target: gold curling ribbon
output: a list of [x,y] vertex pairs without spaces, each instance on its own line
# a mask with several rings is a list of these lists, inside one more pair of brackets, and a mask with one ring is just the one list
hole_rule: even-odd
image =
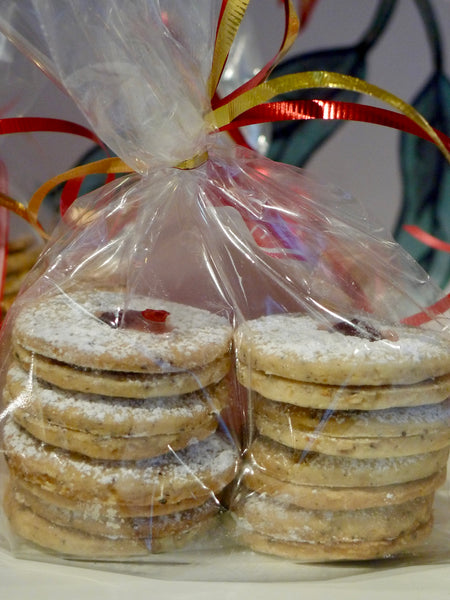
[[[27,208],[16,201],[10,198],[10,202],[16,204],[18,208],[13,208],[12,204],[8,207],[21,216],[33,225],[38,225],[42,233],[42,229],[38,224],[37,218],[40,207],[43,201],[49,192],[58,185],[66,182],[72,179],[83,178],[89,175],[96,174],[125,174],[134,172],[135,171],[119,158],[114,157],[97,161],[68,170],[52,178],[43,184],[33,195],[30,200]],[[208,160],[208,153],[206,151],[178,164],[175,168],[187,170],[196,168]]]
[[217,34],[211,69],[207,85],[207,89],[209,98],[213,97],[216,90],[231,47],[248,6],[250,0],[229,0],[224,10]]
[[180,162],[174,167],[181,170],[191,170],[196,168],[200,166],[207,161],[209,156],[206,150],[201,153],[196,155],[190,159]]
[[[210,75],[208,80],[207,91],[210,99],[212,99],[218,86],[225,64],[237,33],[249,4],[251,0],[229,0],[225,8],[217,33]],[[287,23],[285,38],[282,45],[272,63],[272,67],[285,56],[296,40],[300,26],[299,19],[292,0],[288,0],[286,17]],[[270,68],[265,75],[268,76]]]
[[41,236],[45,238],[49,238],[45,232],[42,227],[37,220],[37,218],[32,218],[27,207],[25,205],[11,197],[1,192],[0,193],[0,206],[1,206],[13,212],[25,220],[36,229]]
[[37,217],[40,206],[48,193],[55,187],[72,179],[82,178],[88,175],[95,174],[130,173],[135,172],[118,157],[113,157],[97,161],[71,169],[52,178],[43,184],[32,196],[28,205],[28,219],[30,223],[37,223]]

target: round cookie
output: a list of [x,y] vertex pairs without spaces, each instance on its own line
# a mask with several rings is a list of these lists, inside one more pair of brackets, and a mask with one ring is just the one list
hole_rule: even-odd
[[150,459],[138,461],[105,461],[95,460],[38,442],[11,419],[4,426],[4,449],[8,464],[13,475],[32,484],[40,485],[44,490],[80,501],[90,501],[94,499],[105,504],[128,504],[141,506],[155,504],[175,504],[196,496],[204,497],[207,492],[214,494],[222,490],[234,477],[237,463],[237,452],[234,446],[217,433],[212,434],[206,440],[194,443],[176,453],[169,453]]
[[253,407],[254,422],[258,431],[262,434],[289,447],[332,455],[352,456],[358,458],[372,458],[416,455],[444,448],[450,445],[450,401],[441,404],[404,409],[397,409],[359,413],[331,412],[324,417],[324,413],[308,419],[308,411],[295,406],[269,401],[260,397],[255,399]]
[[154,540],[163,537],[176,536],[193,528],[201,522],[217,514],[221,508],[217,502],[210,498],[200,506],[180,512],[179,511],[163,516],[153,516],[146,518],[117,517],[116,515],[110,515],[108,510],[98,511],[93,511],[89,505],[80,510],[70,510],[44,501],[16,482],[16,485],[10,487],[8,493],[13,496],[14,501],[28,508],[36,515],[62,527],[69,527],[90,535],[122,538]]
[[188,530],[174,535],[163,536],[150,540],[134,537],[128,538],[91,535],[70,527],[63,527],[55,524],[37,515],[25,506],[18,503],[12,498],[7,498],[5,504],[5,511],[13,529],[19,536],[44,548],[65,556],[73,556],[85,558],[121,558],[135,556],[144,556],[150,553],[158,553],[171,551],[184,547],[210,528],[215,522],[213,518],[203,520],[196,524]]
[[446,468],[449,452],[449,447],[432,452],[409,456],[366,459],[361,459],[343,456],[333,456],[293,449],[262,436],[258,436],[251,445],[248,453],[249,459],[249,469],[258,468],[266,471],[268,475],[285,482],[304,485],[355,488],[384,486],[408,482],[425,478]]
[[379,410],[406,406],[410,407],[441,403],[450,396],[450,374],[445,375],[411,385],[379,386],[335,386],[297,381],[249,368],[246,364],[238,362],[237,369],[237,376],[240,383],[270,400],[311,408],[326,410]]
[[253,413],[265,415],[269,419],[283,424],[291,429],[303,429],[307,431],[320,431],[320,433],[336,437],[352,438],[365,437],[373,438],[384,437],[388,438],[412,436],[424,433],[428,434],[437,431],[445,431],[448,436],[448,444],[450,444],[450,398],[437,404],[366,411],[358,410],[329,410],[311,409],[268,400],[256,394],[253,403]]
[[115,437],[111,435],[103,436],[81,431],[74,431],[70,429],[48,423],[44,423],[38,418],[22,413],[15,413],[15,421],[36,438],[48,444],[95,459],[114,460],[138,460],[155,457],[164,454],[170,450],[175,452],[184,448],[193,440],[200,441],[212,434],[217,428],[217,421],[212,415],[208,421],[196,427],[187,428],[181,433],[164,434],[152,436],[127,436]]
[[224,382],[188,394],[144,399],[124,399],[101,395],[85,394],[77,392],[69,392],[34,378],[30,386],[30,376],[14,362],[8,372],[6,380],[6,392],[13,403],[12,414],[22,411],[58,425],[73,429],[78,428],[101,435],[158,435],[183,431],[193,420],[199,423],[208,420],[211,414],[218,414],[223,408],[228,398],[228,387]]
[[30,379],[22,369],[13,363],[8,372],[6,386],[3,396],[10,405],[10,413],[17,422],[35,437],[47,443],[95,458],[118,460],[134,460],[153,457],[168,451],[168,447],[175,451],[187,446],[192,439],[200,440],[206,438],[217,428],[219,415],[227,400],[227,386],[222,383],[187,395],[141,400],[126,400],[103,396],[88,395],[80,393],[70,393],[35,379],[30,388]]
[[[90,290],[67,294],[45,295],[24,305],[16,319],[12,335],[16,345],[34,354],[82,369],[116,371],[130,373],[162,373],[185,371],[202,367],[225,355],[229,350],[232,332],[232,328],[226,319],[203,309],[142,296],[130,296],[125,293],[105,290]],[[154,325],[152,320],[156,310],[158,322]]]
[[429,536],[433,525],[432,519],[427,523],[410,532],[406,532],[397,538],[368,542],[341,542],[334,544],[313,544],[309,542],[294,542],[272,538],[251,530],[236,530],[236,538],[246,546],[258,552],[295,560],[314,562],[354,560],[370,560],[386,558],[407,552],[414,548]]
[[45,489],[40,485],[12,476],[10,480],[12,486],[16,489],[23,490],[37,498],[43,503],[72,512],[84,513],[87,517],[95,519],[102,515],[115,519],[126,518],[145,518],[145,519],[177,513],[199,507],[211,499],[211,492],[205,488],[203,492],[174,503],[157,502],[141,505],[121,502],[119,497],[116,502],[103,503],[95,498],[88,500],[79,500],[75,497],[68,497]]
[[[415,383],[450,373],[449,340],[432,331],[404,326],[386,326],[376,323],[358,325],[356,329],[362,335],[348,335],[340,328],[329,325],[305,315],[289,314],[279,314],[248,321],[239,327],[235,336],[235,341],[239,360],[256,370],[293,380],[338,386],[365,385],[402,385]],[[377,335],[372,337],[372,329]]]
[[128,398],[138,398],[142,399],[183,394],[191,392],[218,382],[227,374],[230,368],[230,356],[221,357],[202,367],[185,371],[162,373],[131,373],[82,369],[42,357],[27,351],[13,344],[18,359],[25,368],[32,369],[35,376],[63,389],[95,394]]
[[368,487],[337,487],[309,485],[305,485],[283,481],[269,474],[263,469],[254,466],[244,470],[242,481],[249,489],[272,496],[290,504],[313,510],[350,510],[398,504],[431,494],[446,481],[446,472],[445,468],[424,478],[403,483]]
[[350,542],[373,542],[397,538],[407,532],[411,532],[428,523],[431,519],[433,496],[421,497],[402,504],[390,505],[361,509],[329,511],[303,509],[280,501],[265,494],[260,494],[243,489],[240,494],[241,497],[233,507],[234,516],[244,529],[253,530],[268,537],[291,542],[308,542],[312,544],[338,544],[343,541]]

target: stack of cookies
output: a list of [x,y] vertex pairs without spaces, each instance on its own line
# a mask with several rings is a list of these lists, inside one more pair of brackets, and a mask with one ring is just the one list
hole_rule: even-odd
[[3,318],[12,304],[27,274],[36,261],[42,248],[42,243],[31,233],[21,233],[17,235],[11,236],[8,242],[8,250],[6,262],[6,271],[1,302],[1,310]]
[[246,460],[241,475],[242,486],[232,504],[232,526],[242,543],[257,551],[303,560],[353,560],[379,558],[411,549],[428,536],[432,528],[434,492],[445,480],[450,440],[450,362],[449,341],[432,332],[404,326],[389,327],[358,318],[328,323],[303,315],[279,314],[248,321],[237,330],[238,379],[249,391],[249,415],[253,427]]
[[221,508],[220,494],[236,474],[237,451],[222,425],[221,412],[229,399],[227,376],[230,366],[231,327],[226,319],[208,311],[181,304],[107,290],[89,290],[65,294],[61,292],[21,304],[12,333],[13,354],[2,396],[10,417],[3,430],[3,445],[11,476],[4,506],[14,533],[52,551],[79,557],[118,558],[171,550],[182,546],[213,525]]

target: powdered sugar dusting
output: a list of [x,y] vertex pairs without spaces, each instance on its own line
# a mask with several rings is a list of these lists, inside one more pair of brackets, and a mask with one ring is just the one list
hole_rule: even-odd
[[[320,454],[309,455],[304,465],[323,471],[338,471],[345,475],[351,476],[359,472],[364,473],[400,470],[408,466],[412,466],[422,462],[424,455],[416,455],[396,457],[391,457],[368,459],[361,459],[349,457],[343,457]],[[430,454],[438,455],[439,451]]]
[[357,458],[345,456],[335,456],[312,452],[295,450],[261,436],[254,441],[250,449],[250,454],[255,465],[259,468],[266,468],[271,472],[276,474],[279,468],[284,472],[297,472],[296,481],[300,481],[303,473],[323,473],[341,477],[343,481],[347,480],[351,481],[353,477],[368,476],[372,481],[371,485],[380,485],[377,481],[377,476],[387,472],[400,474],[410,468],[420,468],[420,465],[432,465],[432,473],[445,467],[450,449],[446,448],[426,453],[405,456],[374,458]]
[[371,423],[376,422],[380,424],[408,425],[414,423],[423,425],[444,424],[450,427],[450,398],[446,402],[429,405],[409,407],[401,407],[393,409],[388,409],[368,411],[349,411],[347,415],[345,411],[337,411],[332,413],[332,417],[335,422],[339,424],[345,424],[348,420],[349,416],[355,420],[355,426],[364,426]]
[[206,390],[184,395],[141,400],[123,399],[66,391],[34,379],[31,386],[27,375],[21,368],[14,364],[8,372],[8,380],[10,384],[19,386],[21,390],[20,394],[10,399],[21,408],[27,409],[27,405],[37,403],[39,412],[44,416],[51,415],[63,418],[65,414],[73,412],[81,424],[88,422],[93,426],[98,426],[104,428],[105,424],[114,424],[127,423],[131,432],[135,429],[145,430],[162,421],[172,420],[176,419],[178,423],[183,420],[193,421],[213,411],[213,399],[209,398]]
[[243,335],[248,336],[255,346],[264,346],[267,353],[279,353],[280,350],[298,355],[301,359],[309,361],[329,361],[342,359],[348,357],[360,356],[362,360],[367,360],[387,363],[398,358],[416,363],[421,361],[426,356],[440,356],[445,355],[450,365],[449,347],[441,342],[429,332],[421,332],[413,328],[396,329],[390,328],[399,335],[399,339],[394,342],[384,339],[372,342],[356,336],[348,336],[336,331],[330,331],[318,328],[318,322],[309,317],[292,315],[273,315],[247,322],[243,330]]
[[[231,336],[231,327],[226,319],[204,310],[163,300],[139,296],[130,297],[116,292],[91,290],[87,292],[44,298],[23,307],[16,320],[13,335],[24,348],[54,359],[75,364],[82,367],[130,371],[151,371],[150,364],[160,370],[174,370],[199,366],[227,353]],[[150,308],[169,311],[167,322],[172,331],[160,334],[129,329],[113,328],[99,319],[99,314],[120,309],[142,311]]]
[[137,481],[142,486],[158,484],[163,476],[179,484],[195,480],[201,480],[207,475],[220,476],[235,465],[237,457],[235,448],[220,435],[214,434],[202,442],[195,443],[176,453],[171,452],[154,458],[137,461],[112,461],[92,460],[40,443],[12,421],[8,421],[4,428],[4,443],[6,454],[11,458],[15,458],[24,463],[32,464],[34,469],[40,469],[43,476],[49,473],[59,473],[61,481],[65,481],[69,474],[78,476],[82,482],[84,478],[94,480],[99,487],[126,487],[128,482]]
[[266,372],[289,377],[289,368],[299,369],[291,377],[302,376],[304,381],[313,381],[339,385],[343,383],[348,385],[365,383],[370,384],[395,383],[398,377],[400,383],[420,381],[427,377],[436,376],[450,372],[450,356],[448,340],[442,338],[434,332],[408,327],[388,327],[397,336],[398,340],[382,339],[373,341],[322,328],[319,322],[308,316],[291,314],[279,314],[248,321],[239,328],[236,338],[239,357],[244,362]]

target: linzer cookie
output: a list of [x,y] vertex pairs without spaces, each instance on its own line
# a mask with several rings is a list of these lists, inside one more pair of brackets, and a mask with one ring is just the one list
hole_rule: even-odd
[[105,291],[86,290],[68,295],[60,294],[42,298],[25,306],[16,320],[13,335],[14,346],[39,358],[89,371],[142,374],[161,374],[185,372],[205,367],[229,354],[231,328],[227,320],[222,317],[194,307],[141,296],[128,296],[124,293]]
[[88,393],[128,398],[145,398],[177,395],[191,392],[222,380],[230,368],[230,356],[226,355],[201,367],[179,371],[170,371],[166,373],[139,373],[80,368],[40,356],[34,353],[26,351],[19,346],[15,346],[15,351],[18,359],[25,368],[32,368],[38,377],[63,389],[72,390]]
[[420,497],[404,503],[357,510],[309,510],[290,505],[268,495],[243,490],[243,500],[236,503],[234,515],[238,525],[238,537],[255,550],[276,554],[290,558],[312,560],[352,560],[371,559],[389,555],[410,549],[429,534],[432,524],[432,496]]
[[239,380],[247,383],[251,381],[251,388],[266,398],[277,401],[309,408],[325,410],[379,410],[389,408],[406,406],[408,407],[439,403],[445,401],[450,395],[450,374],[431,378],[412,385],[379,385],[369,386],[331,385],[299,381],[253,369],[244,363],[238,363],[238,370]]
[[[236,333],[239,381],[250,390],[251,443],[241,478],[247,489],[238,493],[232,504],[234,530],[241,541],[256,550],[301,559],[338,560],[378,558],[410,549],[431,533],[433,493],[445,480],[450,441],[450,357],[448,340],[435,333],[414,328],[388,325],[361,318],[325,323],[303,315],[286,314],[265,317],[244,323]],[[388,511],[395,523],[405,523],[397,533],[383,529],[382,523]],[[279,524],[269,531],[260,518],[264,513],[268,523]],[[373,519],[373,535],[368,537],[367,524]],[[353,517],[353,511],[360,511],[361,521]],[[413,507],[420,507],[418,515]]]
[[236,336],[238,356],[241,362],[267,375],[273,374],[290,380],[338,386],[370,386],[411,384],[450,374],[449,340],[440,338],[434,332],[410,327],[397,327],[381,324],[371,325],[359,319],[338,322],[328,325],[307,316],[285,314],[269,316],[247,322],[240,327]]
[[24,303],[15,320],[12,337],[16,357],[10,364],[2,397],[11,419],[4,427],[4,448],[12,479],[4,505],[13,528],[20,536],[49,549],[77,556],[120,557],[176,549],[216,524],[221,505],[221,493],[236,474],[237,451],[224,428],[221,412],[230,403],[230,387],[227,376],[230,365],[231,326],[225,318],[194,307],[111,291],[87,290],[68,295],[59,294]]
[[198,505],[220,491],[231,479],[234,473],[235,455],[233,448],[219,433],[215,433],[205,440],[190,445],[176,453],[169,452],[154,458],[140,461],[110,461],[90,460],[83,456],[41,443],[13,422],[9,422],[4,429],[4,446],[11,472],[20,480],[39,486],[43,489],[73,501],[103,502],[105,507],[130,504],[148,507],[149,514],[152,504],[175,505],[191,498],[198,498]]
[[377,487],[410,482],[427,477],[434,473],[445,469],[449,453],[447,448],[417,455],[401,457],[389,457],[373,459],[360,459],[348,457],[327,455],[323,453],[305,452],[278,443],[263,436],[258,436],[254,441],[251,448],[251,455],[252,465],[256,464],[269,475],[286,482],[316,486],[326,486],[351,489],[363,487]]
[[[146,555],[150,552],[155,553],[172,551],[182,547],[212,526],[217,509],[211,510],[214,505],[208,505],[209,513],[205,510],[205,506],[169,517],[156,517],[138,520],[134,519],[117,521],[113,520],[98,521],[98,519],[90,520],[72,513],[64,515],[54,510],[47,505],[35,507],[30,499],[19,493],[14,493],[8,490],[5,501],[5,511],[13,527],[19,535],[41,546],[64,555],[81,556],[85,558],[111,558]],[[105,532],[100,533],[93,532],[103,524]],[[40,511],[42,507],[47,516],[41,516]]]
[[309,449],[331,455],[353,456],[360,458],[388,457],[414,455],[447,447],[450,442],[450,400],[434,405],[407,407],[374,411],[315,411],[279,402],[275,402],[256,396],[253,411],[255,426],[261,434],[294,448]]
[[175,451],[184,447],[193,439],[200,440],[207,437],[216,430],[218,419],[228,400],[228,387],[224,382],[184,395],[137,400],[71,392],[36,379],[30,389],[27,373],[15,362],[9,369],[3,399],[14,406],[13,415],[15,420],[37,438],[44,442],[95,458],[133,460],[155,456],[166,452],[168,447]]

